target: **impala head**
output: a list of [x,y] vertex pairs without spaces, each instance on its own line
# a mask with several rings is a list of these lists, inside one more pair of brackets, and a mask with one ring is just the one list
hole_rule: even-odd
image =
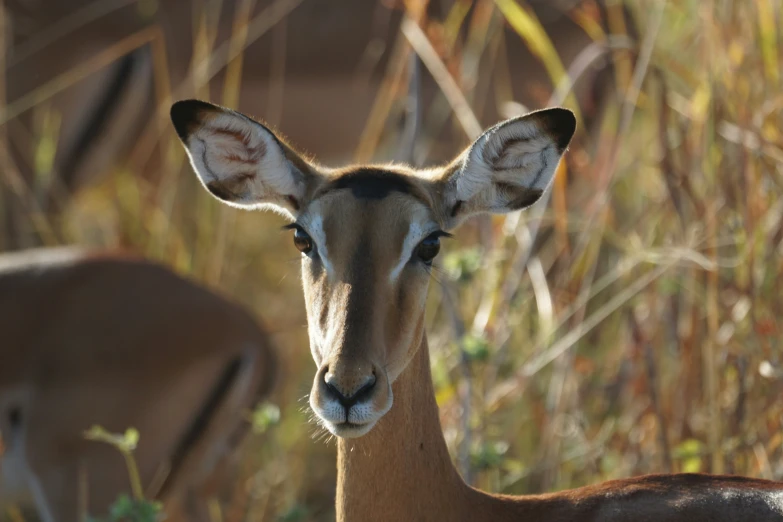
[[302,256],[302,274],[312,355],[317,367],[310,399],[311,407],[331,433],[343,437],[357,437],[367,433],[393,405],[392,384],[413,357],[424,334],[423,316],[431,265],[439,250],[441,238],[470,215],[485,212],[502,213],[522,209],[536,202],[550,182],[575,129],[574,115],[566,109],[548,109],[503,122],[488,130],[450,164],[444,167],[420,171],[400,166],[359,166],[328,170],[300,156],[269,129],[242,114],[194,100],[175,103],[171,111],[173,123],[188,152],[194,169],[208,191],[227,204],[247,209],[266,208],[280,212],[292,221],[293,241]]

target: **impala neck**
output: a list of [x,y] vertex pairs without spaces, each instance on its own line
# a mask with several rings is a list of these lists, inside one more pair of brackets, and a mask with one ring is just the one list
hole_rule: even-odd
[[[411,521],[420,519],[426,513],[436,510],[442,515],[450,512],[460,499],[476,493],[464,483],[453,466],[442,432],[433,389],[426,336],[423,336],[415,356],[393,385],[393,407],[369,433],[357,439],[338,439],[338,475],[336,504],[337,522],[378,520]],[[441,520],[454,520],[445,515]]]

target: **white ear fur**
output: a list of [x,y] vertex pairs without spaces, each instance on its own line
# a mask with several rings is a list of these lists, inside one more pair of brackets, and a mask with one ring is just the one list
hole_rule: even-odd
[[561,107],[534,112],[522,117],[505,121],[489,129],[476,140],[456,162],[456,168],[449,169],[445,178],[444,203],[453,227],[471,215],[484,212],[503,213],[526,208],[538,200],[553,178],[560,160],[574,134],[576,122],[572,112]]
[[196,100],[187,100],[175,103],[171,110],[172,121],[185,147],[193,168],[204,186],[215,197],[232,206],[248,209],[270,208],[292,218],[301,205],[306,193],[308,172],[302,172],[286,155],[285,147],[272,132],[261,124],[239,113]]

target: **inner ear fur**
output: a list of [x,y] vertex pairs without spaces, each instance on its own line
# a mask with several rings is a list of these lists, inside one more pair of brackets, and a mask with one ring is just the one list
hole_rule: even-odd
[[497,124],[484,133],[436,177],[436,192],[449,227],[453,228],[469,216],[483,212],[504,213],[526,208],[538,201],[553,179],[559,163],[570,142],[576,127],[576,121],[572,112],[562,108],[552,108],[535,112]]
[[177,133],[184,144],[192,165],[203,185],[213,196],[230,205],[242,208],[269,208],[280,211],[291,218],[301,209],[312,187],[319,179],[317,168],[285,142],[269,128],[249,117],[235,111],[197,100],[186,100],[175,103],[171,109],[171,118]]

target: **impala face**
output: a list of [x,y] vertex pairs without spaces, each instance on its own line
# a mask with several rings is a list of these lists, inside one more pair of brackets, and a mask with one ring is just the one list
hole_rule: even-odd
[[300,251],[311,351],[317,368],[310,397],[311,407],[328,430],[339,437],[358,437],[368,432],[393,405],[392,385],[416,352],[424,333],[423,318],[431,265],[439,250],[441,238],[467,217],[482,212],[499,213],[522,209],[536,202],[550,182],[575,129],[574,115],[566,109],[548,109],[502,123],[489,130],[446,167],[418,171],[399,166],[360,166],[342,169],[327,169],[302,158],[266,127],[236,112],[191,99],[173,104],[171,118],[203,185],[217,198],[237,208],[271,208],[290,218],[294,245]]

